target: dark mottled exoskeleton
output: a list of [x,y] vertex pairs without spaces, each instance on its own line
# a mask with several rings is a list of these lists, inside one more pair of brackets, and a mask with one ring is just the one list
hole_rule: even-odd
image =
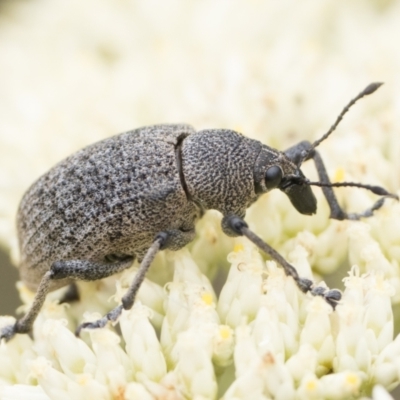
[[[27,314],[13,325],[3,329],[1,337],[8,340],[16,334],[29,332],[48,292],[78,280],[97,280],[119,272],[130,266],[135,258],[141,262],[139,270],[121,305],[96,322],[83,324],[77,329],[102,327],[110,320],[115,321],[123,309],[131,309],[137,292],[156,253],[163,249],[180,249],[195,238],[195,222],[207,209],[215,209],[223,213],[222,230],[229,236],[244,235],[284,267],[286,273],[292,276],[302,291],[322,296],[334,307],[341,297],[339,290],[328,290],[314,286],[310,280],[299,277],[295,269],[278,253],[254,234],[243,220],[247,208],[263,194],[275,188],[282,190],[300,213],[309,215],[316,212],[316,200],[310,188],[312,184],[322,186],[331,210],[331,219],[356,219],[369,216],[383,204],[384,196],[370,209],[360,214],[347,214],[340,208],[331,186],[356,186],[369,189],[379,195],[395,197],[379,187],[350,183],[330,184],[322,159],[314,148],[333,131],[349,107],[362,97],[375,91],[381,84],[371,84],[346,106],[331,129],[318,141],[313,144],[302,142],[283,153],[231,130],[207,130],[196,132],[190,125],[159,125],[141,128],[112,137],[85,148],[59,163],[29,188],[20,205],[17,220],[21,258],[20,271],[23,282],[31,289],[37,291],[33,304]],[[299,170],[302,162],[311,158],[315,161],[320,181],[310,183]]]

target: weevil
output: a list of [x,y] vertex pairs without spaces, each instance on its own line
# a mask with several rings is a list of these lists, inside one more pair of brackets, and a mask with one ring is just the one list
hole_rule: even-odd
[[[131,266],[134,259],[139,260],[140,266],[134,280],[119,305],[98,321],[81,324],[77,330],[98,328],[117,320],[123,309],[131,309],[135,297],[156,254],[162,249],[179,250],[195,238],[195,223],[209,208],[222,212],[222,231],[229,236],[245,236],[284,268],[286,274],[293,278],[301,291],[321,296],[334,308],[342,296],[340,291],[315,286],[311,280],[299,276],[295,268],[251,230],[244,220],[246,209],[262,195],[274,189],[279,189],[287,195],[295,209],[302,214],[309,215],[316,213],[317,203],[310,186],[320,185],[330,208],[330,218],[341,220],[368,217],[383,204],[386,197],[398,198],[381,187],[349,182],[331,183],[322,159],[315,148],[333,132],[344,115],[357,100],[374,92],[381,84],[373,82],[347,104],[327,133],[313,143],[304,141],[282,152],[230,130],[215,129],[196,132],[190,125],[158,125],[140,128],[100,141],[81,150],[62,161],[41,177],[28,189],[21,202],[17,216],[17,224],[21,261],[19,266],[21,279],[36,294],[28,313],[13,324],[2,329],[1,338],[11,339],[16,333],[29,333],[48,292],[80,280],[93,281],[113,275]],[[334,186],[354,186],[370,190],[381,197],[372,207],[359,214],[348,214],[340,206],[333,191]],[[310,182],[300,170],[303,161],[314,159],[319,178],[319,182]]]

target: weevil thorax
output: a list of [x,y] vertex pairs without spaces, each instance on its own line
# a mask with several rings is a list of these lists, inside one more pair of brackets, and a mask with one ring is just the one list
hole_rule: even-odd
[[259,197],[255,190],[254,181],[254,166],[262,146],[260,142],[248,138],[232,130],[203,130],[190,135],[184,141],[182,147],[182,171],[189,199],[193,201],[203,209],[216,209],[225,215],[232,214],[243,216],[247,207]]

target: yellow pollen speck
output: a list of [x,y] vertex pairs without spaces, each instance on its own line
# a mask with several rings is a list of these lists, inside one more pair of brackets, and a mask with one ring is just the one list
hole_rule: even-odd
[[215,229],[214,228],[210,228],[205,231],[205,236],[208,241],[212,244],[215,244],[217,241],[217,234]]
[[345,172],[343,168],[338,168],[335,172],[333,179],[333,182],[340,182],[344,181],[345,176]]
[[348,374],[346,377],[346,383],[352,386],[358,386],[359,384],[359,377],[355,374]]
[[222,339],[227,339],[231,337],[231,329],[227,326],[221,326],[219,332]]
[[244,246],[241,244],[236,244],[234,247],[233,251],[236,253],[240,252],[244,250]]
[[77,380],[76,378],[78,384],[83,386],[87,384],[89,380],[89,378],[88,374],[81,374],[77,376]]
[[264,363],[264,364],[269,365],[275,364],[275,359],[272,353],[271,352],[267,352],[267,353],[263,355],[262,359]]
[[203,293],[201,297],[203,302],[207,305],[211,305],[213,302],[213,298],[211,293],[207,292],[205,293]]
[[317,384],[315,380],[312,380],[307,382],[306,387],[307,391],[315,391],[315,390],[317,386]]

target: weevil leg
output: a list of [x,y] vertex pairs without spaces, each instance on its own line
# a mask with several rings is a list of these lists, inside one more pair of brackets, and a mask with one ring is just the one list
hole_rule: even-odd
[[87,281],[94,281],[108,277],[122,271],[130,267],[134,259],[134,256],[127,256],[115,262],[95,262],[83,260],[70,260],[54,262],[51,267],[52,277],[53,280],[66,279],[73,279]]
[[285,260],[283,256],[265,242],[252,231],[248,227],[247,223],[242,218],[235,215],[228,215],[223,218],[222,223],[223,230],[231,236],[235,235],[238,236],[245,236],[259,248],[267,254],[274,260],[284,268],[285,274],[292,277],[301,291],[305,293],[309,292],[313,295],[323,297],[332,307],[334,310],[341,297],[341,292],[336,289],[330,290],[322,287],[314,286],[313,282],[306,278],[301,278],[298,274],[297,270],[289,263]]
[[146,274],[152,263],[157,253],[166,246],[169,236],[167,232],[162,232],[158,234],[142,260],[138,271],[134,280],[128,290],[122,298],[122,303],[108,313],[102,318],[93,322],[82,323],[76,330],[76,335],[79,336],[82,329],[91,329],[102,328],[110,321],[115,322],[122,312],[123,309],[128,310],[133,306],[136,295],[144,279]]
[[[361,218],[371,217],[375,211],[382,207],[386,197],[382,197],[375,202],[370,208],[360,213],[346,213],[339,204],[336,196],[332,187],[326,186],[321,187],[321,188],[330,208],[330,218],[340,220],[358,220]],[[331,184],[331,183],[322,158],[318,151],[313,150],[304,161],[311,159],[313,160],[321,183]],[[285,151],[285,154],[295,163],[300,162],[305,151],[309,150],[311,143],[307,141],[303,141]]]
[[51,268],[43,277],[40,283],[31,306],[26,315],[20,319],[16,321],[14,325],[10,325],[3,328],[0,334],[0,339],[10,340],[16,333],[27,333],[31,331],[34,322],[45,300],[46,296],[50,290],[51,281],[66,278],[85,280],[91,281],[103,278],[112,275],[129,267],[133,261],[133,257],[127,257],[115,263],[102,263],[80,260],[58,261],[52,264]]
[[[345,219],[358,220],[361,218],[365,218],[372,217],[375,211],[382,207],[385,201],[386,197],[382,197],[375,202],[371,207],[360,213],[346,213],[339,204],[337,200],[336,196],[331,187],[323,186],[321,189],[328,203],[331,212],[329,217],[334,219],[343,220]],[[321,156],[318,152],[314,150],[311,155],[311,157],[314,161],[320,181],[324,183],[331,183],[323,161]]]
[[15,334],[20,333],[29,333],[38,314],[44,302],[49,289],[52,277],[52,271],[46,272],[41,281],[35,296],[32,304],[29,310],[25,316],[20,319],[16,321],[14,325],[10,325],[3,328],[0,335],[0,339],[10,340]]
[[[371,207],[360,213],[346,213],[341,207],[338,202],[335,194],[332,187],[322,187],[322,191],[327,201],[330,208],[330,218],[340,220],[358,220],[361,218],[365,218],[373,216],[374,211],[375,211],[382,207],[386,198],[387,197],[382,197],[375,202]],[[320,181],[324,183],[331,183],[324,164],[322,158],[318,152],[314,150],[311,156],[315,164]]]
[[[345,213],[339,204],[336,196],[334,192],[332,187],[321,187],[322,191],[327,201],[330,208],[330,218],[340,220],[348,219],[347,217],[347,213]],[[324,183],[331,183],[324,164],[322,158],[318,152],[314,150],[312,154],[312,158],[315,164],[320,181]]]

